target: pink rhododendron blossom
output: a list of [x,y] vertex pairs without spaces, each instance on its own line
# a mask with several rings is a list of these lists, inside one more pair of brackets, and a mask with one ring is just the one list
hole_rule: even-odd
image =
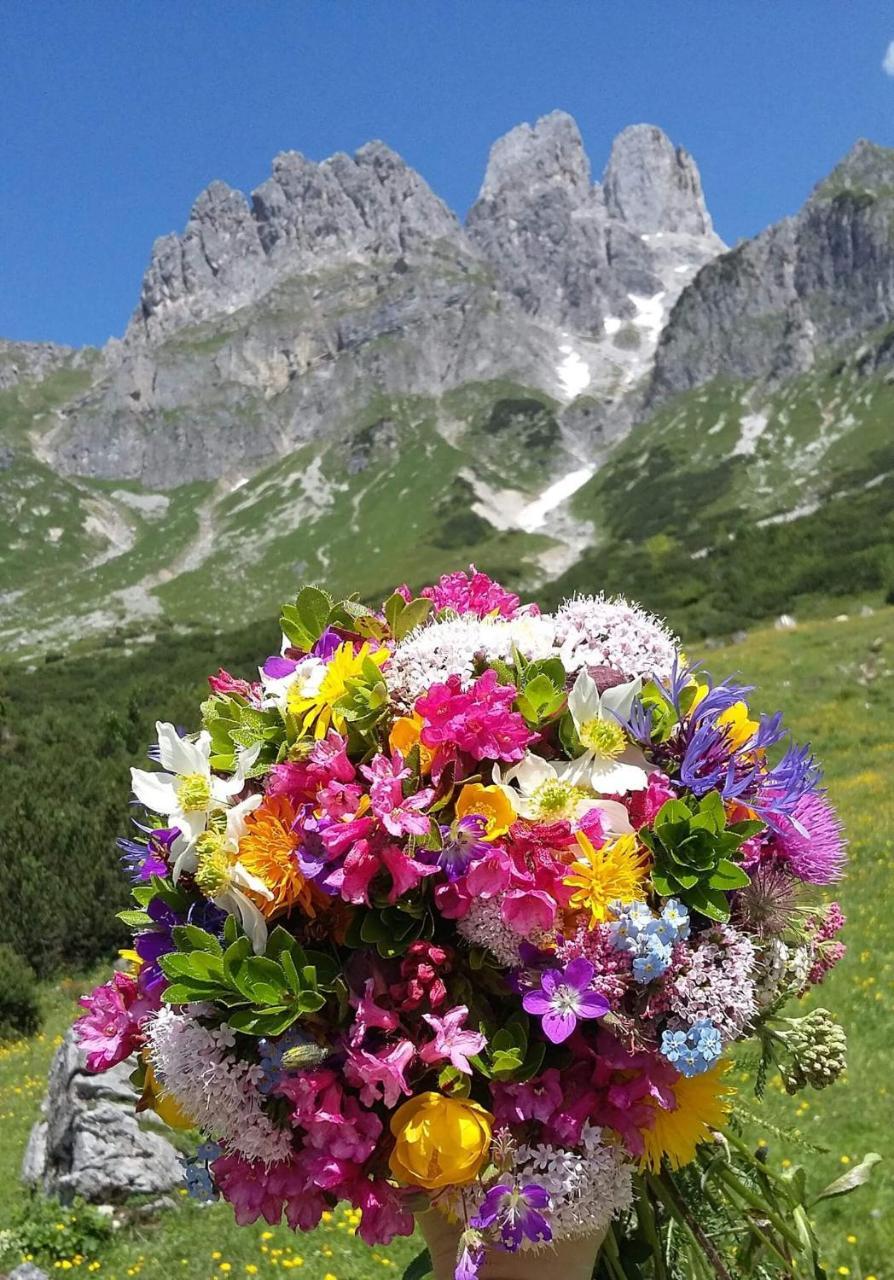
[[469,1010],[464,1004],[451,1009],[444,1017],[427,1014],[423,1015],[424,1019],[435,1032],[435,1038],[419,1051],[420,1060],[430,1064],[448,1059],[456,1070],[471,1075],[473,1070],[467,1058],[481,1052],[486,1043],[486,1037],[464,1026]]
[[134,976],[116,971],[108,983],[96,987],[91,994],[80,998],[79,1004],[88,1011],[75,1022],[75,1032],[86,1053],[86,1069],[93,1073],[103,1072],[130,1056],[140,1044],[139,1019],[149,1011],[149,1006],[139,1000],[138,983]]
[[396,1030],[399,1020],[397,1014],[392,1010],[385,1009],[376,1003],[374,997],[375,983],[373,979],[368,979],[365,984],[363,994],[356,1002],[356,1013],[352,1030],[352,1037],[358,1042],[370,1027],[388,1031]]
[[392,836],[409,835],[428,835],[431,823],[424,812],[434,798],[434,789],[424,788],[409,796],[404,796],[402,783],[413,776],[411,770],[405,766],[400,751],[394,751],[390,759],[383,754],[376,755],[369,765],[361,765],[361,771],[372,783],[369,793],[372,812]]
[[509,1124],[518,1124],[533,1120],[545,1123],[559,1110],[563,1101],[563,1092],[560,1073],[556,1068],[550,1068],[541,1075],[526,1083],[516,1084],[495,1082],[492,1086],[493,1112],[498,1123]]
[[273,1227],[280,1223],[285,1206],[292,1226],[293,1216],[307,1211],[306,1196],[313,1198],[313,1188],[309,1186],[305,1172],[297,1161],[281,1161],[268,1165],[261,1161],[250,1161],[238,1155],[229,1154],[218,1157],[211,1166],[215,1184],[227,1201],[233,1206],[236,1220],[239,1226],[249,1225],[262,1216]]
[[451,674],[446,683],[433,685],[427,693],[417,700],[415,710],[425,720],[420,736],[424,745],[430,748],[458,749],[477,760],[488,759],[510,762],[521,761],[526,747],[534,738],[521,715],[511,709],[517,692],[513,686],[499,686],[496,671],[488,669],[464,691],[460,677]]
[[418,886],[422,879],[437,872],[437,866],[420,862],[412,857],[399,845],[388,843],[382,847],[380,856],[383,863],[392,878],[392,887],[388,896],[389,903],[393,903],[404,894]]
[[[498,616],[509,619],[515,616],[519,609],[519,597],[508,591],[471,565],[468,573],[460,571],[442,576],[436,585],[424,588],[421,593],[423,597],[431,599],[436,610],[450,609],[459,614],[473,614],[480,618],[491,616]],[[540,613],[536,606],[529,606],[525,611],[530,614]]]
[[665,802],[676,797],[676,791],[665,774],[657,771],[649,774],[646,787],[638,791],[634,791],[623,797],[629,814],[631,824],[635,830],[652,823]]
[[411,1011],[425,1006],[433,1010],[439,1008],[446,998],[446,988],[443,977],[450,973],[453,966],[453,951],[429,942],[417,941],[410,946],[401,962],[400,971],[401,981],[392,985],[389,990],[390,996],[401,1011]]
[[223,696],[234,695],[242,697],[254,705],[259,705],[262,694],[262,685],[258,682],[250,682],[233,676],[221,667],[217,674],[208,676],[208,683],[212,691]]
[[545,890],[533,888],[510,889],[506,894],[501,905],[501,917],[506,925],[520,935],[529,936],[537,930],[548,931],[554,926],[557,913],[557,903]]
[[369,1179],[364,1177],[357,1181],[350,1197],[352,1204],[361,1210],[361,1221],[357,1229],[357,1234],[368,1246],[389,1245],[394,1237],[411,1235],[415,1226],[413,1215],[405,1209],[393,1188],[382,1179]]

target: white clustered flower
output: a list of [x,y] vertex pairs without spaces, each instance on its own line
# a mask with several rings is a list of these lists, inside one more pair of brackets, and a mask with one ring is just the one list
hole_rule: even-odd
[[687,951],[685,963],[665,985],[667,1003],[671,1011],[688,1024],[706,1018],[711,1020],[726,1043],[738,1039],[756,1012],[754,985],[755,951],[750,939],[730,926],[718,925],[702,934],[699,945]]
[[162,1086],[206,1134],[248,1159],[272,1164],[289,1156],[293,1148],[288,1133],[276,1127],[263,1111],[258,1085],[263,1076],[263,1067],[229,1056],[233,1038],[230,1028],[213,1029],[204,1027],[190,1014],[162,1008],[148,1024],[147,1041],[151,1063]]
[[436,682],[443,682],[452,674],[460,676],[464,689],[472,682],[476,661],[500,659],[511,661],[513,645],[530,661],[554,655],[554,619],[550,616],[523,615],[513,619],[481,619],[470,615],[434,622],[415,629],[395,649],[385,668],[387,682],[392,694],[412,704]]
[[457,931],[470,945],[483,947],[490,951],[502,966],[513,967],[519,964],[519,945],[522,938],[501,920],[500,900],[479,898],[473,902],[467,915],[457,921]]
[[547,1215],[555,1240],[595,1234],[607,1226],[616,1214],[629,1208],[632,1201],[631,1167],[622,1147],[603,1143],[601,1128],[586,1123],[581,1133],[580,1150],[574,1151],[546,1144],[520,1145],[516,1154],[514,1176],[520,1184],[535,1183],[543,1187],[551,1196],[551,1206]]
[[620,597],[610,598],[601,595],[575,597],[562,603],[555,617],[556,647],[567,672],[572,674],[584,667],[606,666],[621,673],[629,679],[640,677],[645,680],[655,677],[665,681],[670,678],[679,652],[679,642],[664,624],[646,611]]

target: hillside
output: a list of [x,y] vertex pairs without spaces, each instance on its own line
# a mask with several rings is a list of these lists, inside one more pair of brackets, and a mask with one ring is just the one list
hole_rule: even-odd
[[416,585],[469,560],[545,599],[575,585],[630,589],[695,634],[718,634],[824,593],[886,592],[892,588],[889,410],[894,299],[894,153],[861,141],[793,216],[727,252],[713,231],[694,160],[654,126],[634,125],[616,138],[601,181],[594,183],[577,125],[558,111],[495,142],[480,193],[463,225],[402,159],[379,142],[317,164],[287,151],[250,198],[217,181],[198,197],[183,233],[155,241],[136,311],[123,335],[99,351],[0,341],[0,651],[31,658],[129,626],[149,639],[162,624],[215,629],[270,612],[302,577],[375,596],[400,579]]

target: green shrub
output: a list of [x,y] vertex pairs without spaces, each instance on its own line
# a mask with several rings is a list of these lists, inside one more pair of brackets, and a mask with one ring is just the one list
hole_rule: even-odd
[[39,1028],[41,1017],[34,972],[22,957],[8,944],[0,943],[0,1041],[34,1034]]
[[59,1262],[79,1256],[89,1259],[94,1257],[112,1234],[112,1220],[81,1200],[75,1200],[71,1206],[62,1206],[57,1200],[34,1194],[28,1198],[16,1222],[0,1232],[0,1258],[13,1262],[27,1255],[41,1262]]

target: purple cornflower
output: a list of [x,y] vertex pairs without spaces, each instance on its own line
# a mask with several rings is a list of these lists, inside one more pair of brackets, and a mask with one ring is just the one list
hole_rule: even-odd
[[610,1006],[607,998],[590,988],[596,973],[594,967],[586,958],[580,957],[571,961],[564,970],[552,969],[545,971],[541,978],[541,987],[527,993],[523,999],[523,1007],[527,1012],[541,1017],[543,1032],[552,1043],[559,1044],[568,1039],[574,1031],[579,1020],[600,1018],[609,1011]]
[[785,829],[802,802],[810,800],[810,794],[815,792],[823,776],[809,746],[801,747],[791,744],[782,757],[759,782],[754,797],[748,800],[751,807],[771,826],[778,830]]
[[838,817],[823,793],[812,791],[801,796],[788,818],[777,822],[775,845],[791,872],[800,880],[815,884],[828,884],[840,879],[846,858],[846,845]]
[[541,1186],[531,1183],[523,1187],[501,1182],[488,1191],[476,1216],[470,1218],[470,1226],[480,1230],[495,1228],[500,1232],[501,1242],[506,1249],[513,1252],[517,1250],[525,1237],[533,1243],[548,1242],[552,1239],[552,1231],[541,1211],[549,1208],[550,1198],[548,1192]]
[[480,815],[470,814],[456,820],[451,826],[441,826],[441,832],[444,843],[436,860],[450,882],[455,881],[467,871],[472,862],[476,861],[492,851],[493,846],[484,840],[487,829],[487,820]]
[[145,842],[119,838],[116,843],[122,855],[121,860],[133,883],[149,881],[153,875],[165,876],[169,868],[169,856],[172,844],[180,834],[179,828],[150,830],[137,822],[135,825],[149,837]]

